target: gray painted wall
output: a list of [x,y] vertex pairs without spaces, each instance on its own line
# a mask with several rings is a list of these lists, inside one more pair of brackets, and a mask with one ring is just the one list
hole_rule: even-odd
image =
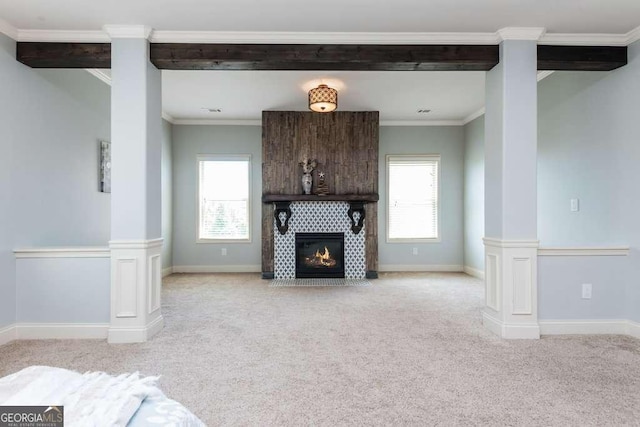
[[[380,161],[379,168],[380,180],[379,191],[380,195],[379,210],[379,258],[380,270],[384,270],[384,265],[423,266],[463,266],[463,187],[464,129],[458,125],[448,127],[380,127]],[[436,243],[386,243],[386,157],[390,154],[441,154],[440,223],[441,242]],[[413,255],[413,248],[418,248],[418,255]],[[419,188],[418,182],[415,189]]]
[[16,302],[16,322],[21,323],[108,323],[110,319],[110,258],[47,258],[45,259],[17,259],[16,266],[17,297]]
[[165,269],[173,265],[172,247],[173,239],[173,232],[172,228],[173,220],[173,181],[172,183],[173,176],[172,171],[173,167],[172,140],[172,125],[163,119],[162,126],[162,156],[161,179],[162,201],[162,235],[163,239],[162,258],[162,268]]
[[[621,69],[606,73],[557,72],[540,83],[539,92],[539,234],[542,246],[597,246],[630,245],[631,255],[616,261],[600,258],[589,258],[590,266],[578,266],[589,270],[599,268],[589,277],[576,278],[573,263],[566,262],[563,267],[555,270],[556,281],[541,281],[541,307],[553,304],[556,299],[572,301],[563,308],[572,310],[576,319],[585,314],[578,308],[583,304],[575,284],[593,283],[592,313],[607,313],[612,317],[623,317],[640,322],[640,228],[637,223],[640,216],[640,200],[637,187],[640,180],[640,123],[640,42],[629,47],[629,64]],[[580,198],[580,212],[570,212],[570,198]],[[542,260],[540,274],[545,278],[549,262]],[[544,311],[544,318],[556,317],[557,313]],[[602,289],[607,296],[597,297],[596,289]],[[545,291],[546,286],[553,286],[553,293]],[[619,295],[619,299],[611,299],[609,295]]]
[[13,224],[15,231],[14,246],[19,247],[106,245],[110,235],[110,195],[99,191],[99,139],[109,140],[110,117],[109,112],[109,87],[83,70],[45,70],[37,71],[21,66],[17,81],[11,81],[12,85],[21,85],[24,99],[14,100],[13,118],[8,125],[14,130],[13,171],[11,180],[14,185],[13,207],[16,211]]
[[[262,188],[261,179],[262,169],[261,126],[196,126],[174,125],[173,130],[173,199],[174,203],[173,220],[173,266],[252,266],[256,271],[260,271],[261,257],[261,202]],[[198,178],[197,161],[197,154],[250,154],[252,158],[252,204],[251,243],[196,243],[197,233],[197,182]],[[221,248],[227,248],[227,256],[221,256]]]
[[12,251],[14,237],[12,200],[13,188],[12,176],[13,162],[13,142],[18,131],[9,125],[17,115],[14,111],[15,100],[20,98],[20,87],[10,82],[17,78],[20,69],[15,60],[15,43],[0,33],[0,75],[4,77],[0,82],[2,94],[0,98],[0,117],[2,121],[0,127],[0,273],[0,329],[4,326],[11,324],[15,321],[15,264]]
[[484,272],[484,246],[482,240],[484,236],[484,115],[464,126],[465,151],[464,156],[464,265]]
[[17,247],[94,245],[105,246],[109,239],[110,215],[109,208],[110,196],[99,192],[99,140],[110,138],[110,88],[83,70],[33,70],[15,61],[15,42],[0,34],[0,69],[2,93],[0,103],[0,272],[0,327],[14,322],[16,318],[16,290],[15,261],[12,250]]

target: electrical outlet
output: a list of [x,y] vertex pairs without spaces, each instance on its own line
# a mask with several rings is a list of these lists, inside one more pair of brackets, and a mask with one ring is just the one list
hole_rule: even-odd
[[414,247],[412,251],[412,252],[414,256],[417,255],[418,255],[418,248],[416,247]]
[[221,256],[226,256],[227,254],[227,248],[221,248]]
[[591,299],[592,297],[592,284],[582,284],[582,299]]
[[575,198],[571,199],[570,200],[570,208],[571,212],[578,212],[579,210],[579,199]]

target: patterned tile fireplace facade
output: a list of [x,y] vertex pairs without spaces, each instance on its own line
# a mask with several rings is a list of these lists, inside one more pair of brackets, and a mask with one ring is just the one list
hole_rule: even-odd
[[276,223],[274,226],[274,279],[289,279],[296,278],[296,233],[344,233],[344,276],[348,279],[356,279],[365,278],[366,274],[365,243],[365,230],[360,230],[357,234],[352,231],[352,224],[348,215],[349,203],[340,201],[312,201],[308,202],[300,201],[290,203],[291,214],[285,234],[281,234]]

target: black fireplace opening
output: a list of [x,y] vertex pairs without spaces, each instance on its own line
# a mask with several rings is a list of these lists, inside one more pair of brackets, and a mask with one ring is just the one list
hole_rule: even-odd
[[296,245],[296,278],[345,278],[344,265],[344,233],[296,233],[295,237]]

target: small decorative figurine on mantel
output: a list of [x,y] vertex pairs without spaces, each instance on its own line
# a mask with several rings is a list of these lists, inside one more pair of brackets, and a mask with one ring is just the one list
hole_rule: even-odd
[[311,193],[313,179],[311,174],[317,165],[317,161],[309,158],[304,158],[299,164],[302,168],[303,172],[302,179],[302,185],[304,194],[310,195]]
[[319,172],[318,175],[318,182],[315,194],[321,196],[325,196],[329,194],[329,190],[325,180],[326,176],[325,172]]

